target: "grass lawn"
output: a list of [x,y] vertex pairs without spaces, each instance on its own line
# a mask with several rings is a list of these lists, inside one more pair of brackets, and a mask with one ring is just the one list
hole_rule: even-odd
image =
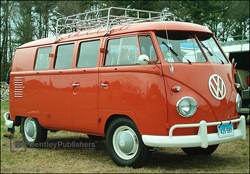
[[[21,143],[22,139],[18,127],[16,128],[15,139],[4,138],[3,135],[7,128],[4,124],[3,114],[8,110],[8,103],[3,102],[1,105],[1,173],[63,173],[104,173],[165,173],[249,173],[249,119],[248,117],[247,134],[247,141],[242,141],[240,140],[219,145],[218,149],[211,156],[188,156],[179,148],[160,148],[159,151],[153,153],[149,162],[143,167],[138,169],[134,169],[129,167],[122,168],[115,165],[108,154],[105,143],[103,140],[98,141],[91,140],[84,134],[61,131],[55,133],[49,132],[48,135],[47,144],[41,144],[41,148],[25,148],[25,144]],[[54,147],[48,145],[60,145],[60,147]],[[66,146],[70,143],[72,147]]]

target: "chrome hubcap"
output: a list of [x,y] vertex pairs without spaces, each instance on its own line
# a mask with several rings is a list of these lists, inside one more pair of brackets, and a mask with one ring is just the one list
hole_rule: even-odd
[[137,154],[139,146],[138,139],[138,138],[135,132],[130,127],[126,126],[121,126],[114,132],[113,141],[113,146],[115,151],[119,157],[125,160],[129,160],[131,159]]
[[35,141],[37,134],[37,129],[36,124],[33,118],[26,118],[25,122],[24,123],[24,130],[25,136],[29,142],[31,142]]
[[28,135],[28,136],[33,137],[34,135],[34,125],[30,122],[27,123],[26,131]]

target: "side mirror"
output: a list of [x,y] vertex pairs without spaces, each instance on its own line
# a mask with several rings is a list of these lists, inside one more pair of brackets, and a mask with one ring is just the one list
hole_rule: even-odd
[[139,63],[139,64],[143,65],[147,65],[149,61],[149,57],[146,55],[140,55],[138,59]]

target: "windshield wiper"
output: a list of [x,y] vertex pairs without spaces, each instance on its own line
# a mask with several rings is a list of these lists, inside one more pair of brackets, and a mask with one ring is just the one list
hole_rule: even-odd
[[[213,56],[212,52],[201,42],[200,42],[205,49],[207,50],[211,57],[212,56]],[[219,57],[215,56],[216,58],[220,60],[223,65],[224,63]]]
[[162,42],[175,56],[178,56],[178,54],[170,47],[163,41]]
[[[173,53],[180,62],[183,62],[178,58],[178,54],[170,47],[163,41],[161,42]],[[187,60],[190,65],[191,63],[191,61],[184,57],[182,58],[185,58]]]
[[207,50],[211,57],[212,56],[213,56],[212,52],[201,42],[200,42],[205,49]]

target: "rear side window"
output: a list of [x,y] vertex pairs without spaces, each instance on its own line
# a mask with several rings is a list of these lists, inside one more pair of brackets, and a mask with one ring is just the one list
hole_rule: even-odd
[[54,69],[67,69],[71,68],[72,63],[72,59],[74,47],[74,44],[69,44],[65,45],[59,45],[57,48],[57,50],[55,62]]
[[78,58],[77,62],[77,66],[75,67],[79,68],[96,67],[97,63],[98,56],[99,50],[100,40],[96,40],[94,41],[82,42],[80,45]]
[[51,53],[52,49],[52,47],[47,47],[45,48],[39,48],[37,52],[35,67],[34,69],[37,70],[47,69],[49,68],[50,60],[49,54]]

